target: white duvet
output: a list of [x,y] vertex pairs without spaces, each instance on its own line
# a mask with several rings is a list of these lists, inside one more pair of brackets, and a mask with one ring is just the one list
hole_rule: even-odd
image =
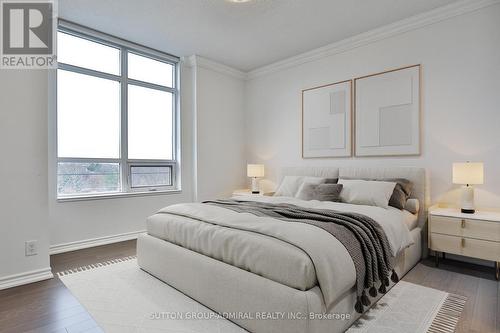
[[[288,222],[268,217],[260,217],[247,213],[239,213],[216,206],[197,203],[186,203],[166,207],[148,219],[147,228],[149,234],[205,255],[297,289],[306,290],[316,285],[320,286],[327,309],[354,286],[356,281],[354,265],[345,247],[329,233],[315,226],[298,222]],[[287,203],[309,208],[326,209],[364,214],[378,222],[386,233],[392,252],[395,256],[401,251],[413,243],[408,226],[404,221],[406,216],[404,212],[396,209],[328,202],[308,201],[287,197],[239,196],[234,199],[272,203]]]
[[413,240],[406,222],[409,213],[404,210],[400,210],[393,207],[384,208],[373,206],[348,204],[336,202],[311,200],[307,201],[291,197],[277,196],[270,196],[240,195],[232,199],[251,201],[274,203],[284,203],[293,204],[301,207],[319,209],[329,209],[344,212],[351,212],[363,214],[373,219],[379,223],[388,237],[393,255],[395,256],[402,250],[413,244]]

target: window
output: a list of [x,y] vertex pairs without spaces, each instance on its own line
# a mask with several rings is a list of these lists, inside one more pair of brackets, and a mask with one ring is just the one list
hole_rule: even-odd
[[179,166],[177,153],[179,145],[177,133],[178,113],[177,102],[179,94],[177,80],[178,58],[83,28],[76,29],[69,24],[61,24],[58,31],[57,110],[57,193],[59,198],[72,197],[100,196],[110,194],[173,190],[178,189],[177,177]]

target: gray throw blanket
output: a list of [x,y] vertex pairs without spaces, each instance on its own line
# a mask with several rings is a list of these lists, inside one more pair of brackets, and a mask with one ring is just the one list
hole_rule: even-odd
[[341,212],[330,210],[310,209],[288,204],[273,204],[249,201],[231,200],[225,200],[205,201],[204,203],[232,210],[241,213],[250,213],[257,216],[271,217],[289,222],[299,222],[309,224],[320,228],[328,232],[343,244],[352,258],[355,267],[356,275],[357,301],[354,309],[360,314],[364,310],[363,306],[371,305],[366,292],[373,297],[377,296],[376,284],[380,284],[378,291],[384,294],[389,283],[389,276],[392,270],[391,278],[393,282],[398,282],[397,273],[393,270],[394,260],[386,234],[376,221],[362,214]]

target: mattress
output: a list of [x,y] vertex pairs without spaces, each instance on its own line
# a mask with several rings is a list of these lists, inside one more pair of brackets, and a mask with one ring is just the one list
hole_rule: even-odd
[[[150,217],[147,222],[148,234],[237,267],[298,290],[307,290],[319,284],[314,262],[304,249],[265,232],[255,229],[270,224],[269,219],[248,216],[257,227],[247,230],[214,223],[207,223],[199,219],[165,213],[176,209],[171,206]],[[260,201],[274,203],[290,203],[304,207],[362,213],[376,220],[383,226],[395,255],[412,243],[408,225],[410,217],[401,210],[330,202],[306,201],[293,198],[279,197],[237,196],[238,200]],[[326,258],[333,269],[329,278],[336,281],[332,285],[339,284],[337,291],[349,290],[354,284],[354,278],[349,277],[343,280],[335,271],[351,272],[353,267],[352,262],[343,246],[333,247],[338,241],[319,228],[296,223],[303,230],[302,237],[309,238],[314,242],[324,238],[326,243],[320,247],[320,251],[330,252],[330,258]],[[203,209],[210,209],[211,213],[203,212],[203,216],[212,214],[210,218],[215,219],[221,214],[221,208],[203,207]],[[227,211],[233,221],[247,214],[243,214]],[[190,204],[190,210],[202,210],[202,205]],[[271,219],[277,224],[278,232],[281,226],[279,220]],[[285,222],[281,222],[283,228],[291,227]],[[189,207],[185,203],[182,207]],[[259,227],[259,223],[266,224]]]
[[401,211],[403,218],[404,223],[407,225],[409,230],[412,230],[418,226],[418,214],[412,214],[411,212],[404,210],[402,211]]
[[316,273],[312,261],[304,251],[288,243],[269,236],[257,233],[204,223],[194,219],[188,219],[178,216],[170,216],[166,219],[164,215],[156,214],[147,219],[147,231],[149,235],[168,241],[172,243],[251,272],[282,284],[301,290],[307,290],[317,285]]

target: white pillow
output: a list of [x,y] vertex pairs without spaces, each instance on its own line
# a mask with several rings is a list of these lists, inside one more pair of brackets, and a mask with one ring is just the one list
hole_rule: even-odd
[[326,178],[319,177],[299,176],[285,176],[281,182],[279,186],[274,195],[274,196],[278,196],[295,197],[297,193],[300,186],[305,182],[315,184],[320,184],[326,182]]
[[340,197],[342,202],[353,204],[376,206],[388,209],[388,204],[396,184],[395,182],[379,181],[357,180],[339,179],[338,184],[343,184],[343,188]]
[[413,214],[417,214],[419,211],[419,203],[418,199],[414,198],[411,198],[406,201],[405,210],[406,210]]

